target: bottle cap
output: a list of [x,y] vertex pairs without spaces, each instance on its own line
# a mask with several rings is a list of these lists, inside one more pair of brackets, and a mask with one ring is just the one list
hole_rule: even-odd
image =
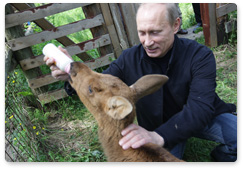
[[65,72],[69,74],[70,73],[70,69],[71,63],[67,64],[65,68]]

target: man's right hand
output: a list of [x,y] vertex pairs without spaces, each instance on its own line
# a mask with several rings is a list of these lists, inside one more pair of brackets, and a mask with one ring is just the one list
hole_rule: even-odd
[[[48,56],[45,56],[43,60],[46,62],[46,65],[50,66],[51,71],[51,75],[56,79],[64,81],[67,81],[69,77],[69,75],[65,72],[61,70],[56,66],[53,58],[49,58]],[[68,53],[66,49],[64,49],[60,46],[58,47],[59,49],[60,50],[70,58],[72,59],[72,58]]]

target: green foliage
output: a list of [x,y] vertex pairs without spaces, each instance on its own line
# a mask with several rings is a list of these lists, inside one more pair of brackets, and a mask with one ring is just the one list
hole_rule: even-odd
[[91,149],[87,149],[83,147],[78,151],[71,150],[70,153],[65,155],[65,156],[60,152],[49,151],[48,154],[49,155],[42,156],[42,160],[45,161],[48,159],[48,161],[57,162],[98,162],[105,161],[104,153],[98,150],[96,150],[92,151]]
[[179,3],[179,6],[182,13],[182,24],[181,28],[183,29],[187,29],[191,27],[196,24],[195,16],[192,5],[191,3]]
[[[229,35],[228,39],[230,44],[232,44],[236,45],[237,43],[237,25],[234,24],[233,27],[232,32],[229,33]],[[229,21],[236,20],[237,22],[237,11],[234,11],[228,14],[228,19]]]
[[199,27],[195,30],[195,34],[199,33],[199,32],[203,31],[203,27]]

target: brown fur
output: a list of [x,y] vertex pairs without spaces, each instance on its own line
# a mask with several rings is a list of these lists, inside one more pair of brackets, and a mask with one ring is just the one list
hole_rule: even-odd
[[[155,75],[147,76],[141,80],[139,80],[133,85],[129,87],[119,79],[113,76],[97,73],[88,68],[86,65],[79,62],[73,62],[71,66],[69,82],[76,91],[80,99],[91,113],[92,113],[98,123],[99,129],[99,138],[105,153],[109,161],[115,161],[119,162],[124,161],[129,161],[133,162],[138,161],[156,161],[169,162],[173,161],[180,162],[180,160],[171,154],[164,148],[151,143],[145,145],[137,149],[133,149],[123,150],[121,146],[117,142],[122,138],[121,131],[133,122],[136,114],[135,103],[138,99],[157,90],[167,81],[167,77],[160,75]],[[109,98],[114,98],[113,102],[109,102]],[[126,100],[129,102],[122,102]]]

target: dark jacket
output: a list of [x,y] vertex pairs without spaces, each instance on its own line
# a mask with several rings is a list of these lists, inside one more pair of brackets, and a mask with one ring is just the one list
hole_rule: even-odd
[[184,39],[179,39],[175,34],[175,40],[173,46],[167,57],[168,61],[166,65],[166,59],[155,59],[148,57],[144,49],[141,44],[133,47],[124,51],[119,58],[112,63],[103,73],[110,74],[118,77],[128,85],[131,85],[144,75],[151,74],[166,74],[169,78],[168,82],[158,91],[139,100],[136,105],[137,111],[137,117],[139,125],[150,131],[155,131],[165,139],[165,147],[171,148],[178,143],[185,140],[190,137],[199,130],[204,128],[212,119],[214,117],[222,113],[237,111],[235,105],[225,103],[219,98],[215,92],[216,82],[216,65],[214,56],[211,50],[205,46],[199,44],[195,41]]

